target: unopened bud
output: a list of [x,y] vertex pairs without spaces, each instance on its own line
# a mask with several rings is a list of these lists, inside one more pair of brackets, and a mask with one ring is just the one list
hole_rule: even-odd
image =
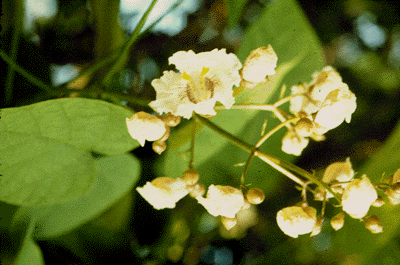
[[323,201],[324,199],[325,193],[324,189],[323,189],[319,187],[318,187],[315,192],[314,195],[314,200],[319,201]]
[[312,134],[314,126],[314,124],[310,119],[306,118],[302,118],[296,123],[295,128],[294,126],[296,132],[299,136],[306,137],[310,136]]
[[221,221],[224,226],[227,230],[229,230],[235,226],[236,226],[237,222],[237,219],[235,218],[229,218],[222,216]]
[[375,207],[380,207],[384,205],[385,204],[384,200],[380,197],[378,197],[371,205]]
[[194,169],[190,169],[186,171],[181,178],[187,185],[193,185],[197,183],[199,179],[199,173]]
[[160,155],[161,154],[166,150],[167,144],[163,141],[154,141],[152,145],[153,151]]
[[330,223],[331,225],[336,231],[342,228],[344,224],[344,220],[345,216],[344,212],[342,212],[338,214],[331,219]]
[[400,197],[400,182],[398,182],[396,183],[392,186],[392,190],[398,194],[399,194]]
[[206,190],[204,185],[200,183],[196,183],[195,185],[191,186],[189,193],[191,197],[195,198],[199,196],[203,196],[205,194]]
[[316,222],[314,226],[310,235],[310,237],[316,236],[317,235],[321,232],[323,224],[324,219],[323,217],[319,217]]
[[179,116],[175,116],[170,113],[167,114],[167,115],[163,117],[163,120],[167,126],[172,127],[173,127],[177,126],[180,122],[181,121],[181,117]]
[[389,202],[391,205],[396,205],[400,204],[400,194],[397,193],[397,192],[390,188],[388,188],[385,192],[386,195],[388,196]]
[[246,193],[246,197],[249,203],[254,204],[259,204],[263,202],[265,198],[265,194],[264,193],[261,189],[257,188],[252,188]]
[[368,217],[366,221],[365,219],[365,225],[367,229],[371,231],[371,233],[379,233],[383,232],[383,227],[379,219],[376,215],[371,215],[373,216]]
[[335,192],[339,194],[342,194],[344,189],[343,188],[342,186],[338,185],[335,185],[331,186],[331,189]]

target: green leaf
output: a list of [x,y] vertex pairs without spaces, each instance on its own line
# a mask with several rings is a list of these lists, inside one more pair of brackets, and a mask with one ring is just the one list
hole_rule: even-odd
[[69,202],[55,205],[38,207],[29,207],[29,210],[32,215],[37,217],[38,220],[35,232],[35,238],[43,239],[47,239],[65,234],[95,218],[100,215],[131,190],[140,177],[140,165],[138,159],[130,154],[123,154],[123,155],[103,157],[95,161],[98,166],[98,176],[95,184],[88,194]]
[[[385,264],[376,261],[376,257],[380,257],[381,261],[385,256],[390,260],[389,256],[393,258],[393,254],[400,252],[398,242],[400,223],[399,224],[400,216],[399,205],[393,206],[387,203],[379,208],[371,208],[369,214],[374,214],[378,216],[383,226],[383,233],[377,234],[372,234],[365,228],[364,224],[347,216],[345,224],[342,229],[335,233],[334,243],[338,250],[347,255],[356,254],[362,258],[362,262],[357,264]],[[386,176],[392,175],[396,170],[400,168],[400,125],[399,123],[384,146],[358,171],[358,175],[365,174],[371,179],[372,183],[379,183],[383,174]],[[396,255],[396,260],[399,258]],[[389,255],[389,248],[391,254]]]
[[[236,98],[236,103],[273,103],[278,99],[282,82],[289,87],[301,81],[309,81],[313,72],[320,70],[325,65],[324,56],[318,40],[298,4],[292,0],[281,0],[270,3],[264,10],[260,18],[250,27],[245,35],[242,45],[237,56],[243,61],[253,49],[271,44],[278,56],[278,67],[277,72],[266,85],[261,85],[253,90],[242,91]],[[199,171],[205,184],[238,181],[243,168],[233,167],[234,164],[246,161],[249,155],[209,129],[202,127],[196,137],[195,154],[195,166]],[[212,120],[216,124],[249,143],[254,143],[260,138],[261,126],[267,118],[268,124],[267,130],[276,126],[279,122],[269,113],[250,110],[224,110],[217,114]],[[170,138],[161,174],[173,177],[178,177],[187,169],[189,156],[190,138],[193,126],[193,121],[173,133]],[[266,189],[272,183],[276,181],[276,171],[256,159],[252,162],[258,167],[251,167],[249,182]],[[268,146],[264,147],[266,152],[287,160],[293,158],[281,152],[282,131],[267,141]]]
[[227,6],[228,12],[228,27],[230,28],[236,25],[238,22],[241,16],[244,6],[247,4],[248,0],[225,0]]
[[25,206],[52,204],[73,199],[86,193],[95,181],[96,169],[93,159],[89,151],[110,155],[124,153],[138,146],[138,142],[130,137],[125,124],[125,118],[130,116],[131,112],[123,108],[99,100],[79,99],[56,99],[22,107],[5,109],[1,110],[0,129],[0,150],[1,154],[0,181],[0,200],[11,204]]

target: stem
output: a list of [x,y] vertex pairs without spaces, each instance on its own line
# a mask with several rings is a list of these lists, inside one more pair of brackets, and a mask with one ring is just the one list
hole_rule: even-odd
[[[329,186],[329,185],[321,181],[305,170],[294,165],[290,163],[268,154],[264,153],[258,150],[255,152],[255,156],[256,156],[276,169],[284,174],[291,179],[297,183],[303,186],[304,182],[287,170],[294,171],[292,172],[296,173],[317,185],[322,187],[334,195],[334,196],[339,203],[341,202],[339,195],[334,192]],[[194,112],[194,117],[200,121],[205,125],[227,139],[239,147],[250,153],[253,151],[253,146],[234,136],[228,132],[213,123],[209,120],[195,113]]]
[[106,86],[110,83],[112,78],[114,74],[124,63],[123,59],[127,56],[129,52],[131,47],[137,40],[140,34],[140,32],[144,25],[151,11],[154,7],[157,2],[157,0],[153,0],[149,7],[144,14],[130,37],[120,52],[118,57],[116,61],[107,74],[104,79],[103,82]]
[[266,134],[256,143],[251,154],[246,163],[245,168],[243,174],[241,178],[241,185],[244,185],[245,181],[245,177],[247,173],[250,163],[252,159],[255,155],[255,153],[262,144],[271,136],[286,125],[287,124],[293,121],[299,119],[297,118],[289,120],[288,120],[282,123],[281,123]]
[[[13,61],[17,61],[17,55],[19,43],[19,39],[22,26],[22,23],[24,15],[23,2],[20,0],[16,1],[14,5],[15,11],[15,20],[13,34],[11,44],[11,48],[10,55]],[[9,64],[6,80],[5,85],[5,103],[8,104],[12,97],[12,91],[13,87],[12,86],[15,74],[15,69],[13,65]]]
[[191,154],[190,159],[189,168],[192,169],[195,167],[193,166],[194,160],[194,151],[195,141],[197,120],[195,119],[194,121],[192,135],[190,151]]
[[54,94],[54,91],[51,86],[48,85],[44,83],[39,79],[28,72],[21,67],[13,60],[2,50],[0,50],[0,57],[11,66],[13,67],[13,69],[19,73],[27,79],[27,80],[41,88],[50,94]]

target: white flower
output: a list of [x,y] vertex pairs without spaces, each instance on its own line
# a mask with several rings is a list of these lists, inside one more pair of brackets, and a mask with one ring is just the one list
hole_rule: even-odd
[[274,75],[277,64],[278,57],[270,44],[268,47],[260,47],[252,51],[251,51],[250,55],[246,58],[242,71],[242,78],[248,82],[257,83],[264,81],[267,75]]
[[244,203],[244,198],[242,192],[238,189],[234,188],[230,186],[210,185],[206,198],[201,197],[197,197],[198,202],[203,205],[210,214],[214,216],[219,216],[219,215],[230,218],[234,218],[236,214],[240,211]]
[[351,115],[356,109],[356,98],[354,94],[348,89],[347,84],[339,89],[334,90],[328,94],[323,103],[320,109],[317,113],[314,122],[327,129],[328,130],[335,128],[341,124],[345,119],[348,124],[351,120]]
[[345,162],[337,162],[333,163],[327,167],[324,173],[324,175],[322,179],[325,183],[331,183],[332,181],[345,182],[350,181],[354,176],[354,170],[352,169],[352,165],[350,161],[350,158],[348,157]]
[[[333,163],[327,167],[325,171],[323,176],[322,181],[329,184],[330,183],[334,181],[343,182],[347,182],[351,180],[354,176],[354,171],[352,168],[351,161],[350,163],[350,158],[348,157],[345,162],[337,162]],[[343,188],[344,188],[349,184],[345,183],[339,185]],[[334,196],[330,193],[327,193],[327,198],[331,198]]]
[[308,145],[309,141],[307,138],[299,136],[295,134],[291,131],[288,131],[286,135],[283,137],[282,142],[282,149],[285,153],[290,154],[296,155],[297,156],[301,155],[302,152],[304,148]]
[[367,214],[369,209],[371,205],[378,197],[377,193],[374,187],[368,178],[364,174],[361,179],[355,179],[348,184],[343,193],[342,197],[342,201],[343,211],[347,212],[352,218],[356,218],[358,219],[362,218]]
[[239,59],[233,54],[227,54],[225,49],[215,49],[209,52],[204,52],[197,54],[192,51],[179,51],[169,58],[169,63],[174,64],[179,73],[172,71],[164,71],[162,78],[153,80],[152,84],[155,89],[157,94],[156,99],[149,104],[154,110],[160,113],[166,113],[170,112],[174,115],[189,118],[192,116],[193,111],[199,114],[208,115],[215,115],[214,107],[217,100],[229,109],[234,103],[233,91],[232,89],[233,85],[238,86],[240,82],[239,70],[241,66]]
[[145,140],[150,141],[154,141],[159,139],[163,136],[167,129],[164,122],[160,119],[150,114],[141,111],[136,113],[130,118],[126,118],[126,122],[128,129],[128,131],[132,138],[136,139],[142,146],[144,146]]
[[342,79],[338,72],[330,66],[326,66],[319,72],[313,74],[313,79],[310,83],[303,85],[299,85],[291,87],[292,95],[298,94],[302,94],[291,99],[290,104],[290,110],[292,113],[301,114],[303,116],[307,116],[316,113],[314,121],[317,125],[315,131],[316,134],[323,134],[329,130],[339,126],[345,119],[349,124],[352,114],[356,108],[356,96],[351,92],[346,84],[342,82]]
[[174,179],[167,177],[160,177],[155,179],[151,182],[147,182],[143,187],[137,187],[136,189],[142,197],[156,209],[158,210],[166,208],[175,208],[177,200],[178,201],[189,193],[186,183],[179,178]]
[[277,223],[279,227],[283,232],[289,236],[296,238],[301,234],[306,234],[312,232],[313,229],[316,222],[316,209],[312,207],[307,207],[293,206],[291,207],[287,207],[281,210],[277,214]]

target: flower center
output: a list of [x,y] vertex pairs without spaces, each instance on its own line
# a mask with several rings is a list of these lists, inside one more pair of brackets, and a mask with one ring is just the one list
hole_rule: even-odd
[[202,71],[201,72],[198,77],[199,78],[193,78],[187,74],[188,73],[183,72],[182,78],[186,80],[187,82],[186,88],[186,92],[188,97],[191,102],[196,104],[200,102],[205,101],[213,97],[214,93],[215,82],[214,82],[209,78],[205,76],[209,71],[209,68],[203,67]]

